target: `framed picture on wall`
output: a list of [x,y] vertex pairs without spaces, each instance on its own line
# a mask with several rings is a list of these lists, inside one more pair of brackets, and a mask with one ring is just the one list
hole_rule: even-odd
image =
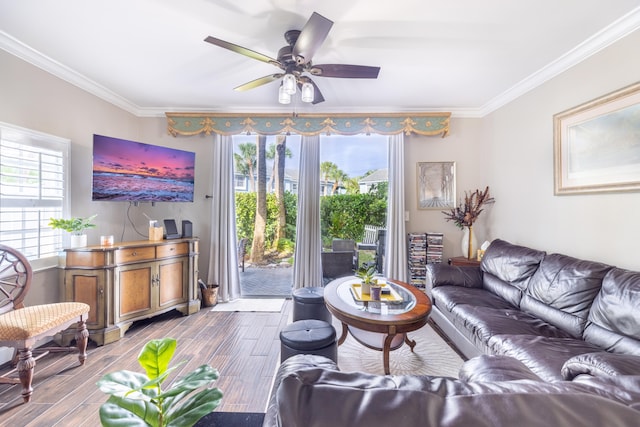
[[621,191],[640,191],[640,82],[555,115],[554,120],[554,159],[555,195]]
[[418,209],[448,209],[455,208],[456,193],[455,178],[455,162],[417,162],[417,169]]

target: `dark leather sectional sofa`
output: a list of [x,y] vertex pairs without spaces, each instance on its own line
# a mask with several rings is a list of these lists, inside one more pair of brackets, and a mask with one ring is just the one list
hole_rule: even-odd
[[457,379],[425,376],[385,376],[340,372],[332,361],[318,356],[298,355],[285,361],[279,368],[265,419],[264,426],[394,426],[640,426],[640,274],[603,264],[545,252],[496,240],[491,243],[479,267],[458,267],[431,264],[428,269],[432,287],[430,291],[434,306],[431,317],[471,359],[464,364]]
[[636,361],[635,373],[640,375],[640,272],[632,272],[601,263],[577,259],[566,255],[553,254],[512,244],[502,240],[494,240],[487,250],[479,267],[454,267],[447,265],[428,265],[428,272],[432,286],[431,295],[435,308],[431,318],[471,357],[473,352],[468,350],[470,342],[480,353],[511,356],[519,360],[539,377],[547,381],[566,379],[568,364],[574,357],[598,359],[600,365],[611,364],[612,368],[622,359]]

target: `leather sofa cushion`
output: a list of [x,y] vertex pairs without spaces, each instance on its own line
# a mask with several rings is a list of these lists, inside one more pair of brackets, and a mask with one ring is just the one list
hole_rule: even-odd
[[[471,331],[474,343],[480,347],[479,344],[488,349],[488,344],[491,337],[497,335],[535,335],[547,337],[570,338],[568,333],[534,316],[516,309],[496,309],[465,304],[455,306],[452,311],[453,324],[460,329],[465,329]],[[490,353],[501,354],[500,352],[491,350]]]
[[582,340],[568,337],[545,337],[537,335],[495,335],[490,338],[489,345],[495,354],[509,356],[519,360],[536,375],[546,381],[557,381],[562,380],[561,370],[566,361],[577,355],[599,351],[597,347]]
[[612,267],[605,264],[582,260],[559,254],[550,254],[543,259],[538,269],[532,277],[520,303],[520,308],[539,317],[552,324],[567,331],[576,338],[582,336],[591,305],[601,287],[604,276]]
[[602,352],[581,354],[566,361],[561,370],[562,377],[566,380],[573,380],[576,376],[584,374],[601,377],[606,377],[624,375],[636,375],[640,374],[640,359],[638,356],[623,354],[618,354],[600,351]]
[[518,287],[514,286],[509,283],[502,280],[490,273],[485,273],[483,279],[483,288],[487,291],[494,294],[507,301],[513,306],[518,307],[522,296],[522,292]]
[[521,246],[515,245],[500,239],[495,239],[490,245],[482,259],[481,266],[482,271],[490,273],[501,280],[519,288],[521,290],[526,289],[529,280],[535,272],[545,255],[545,252]]
[[565,312],[547,305],[527,295],[524,295],[521,301],[521,307],[523,311],[531,314],[565,331],[575,338],[581,338],[582,332],[587,319],[581,319]]
[[337,364],[332,360],[324,356],[305,354],[299,354],[291,357],[282,362],[276,373],[273,385],[267,405],[263,426],[274,427],[278,425],[278,409],[277,392],[283,379],[296,371],[307,368],[319,368],[337,370]]
[[450,427],[481,427],[538,425],[543,426],[605,425],[628,426],[636,425],[640,412],[629,406],[640,397],[638,393],[618,393],[617,387],[600,387],[597,381],[586,383],[567,382],[551,383],[527,380],[496,382],[464,382],[452,379],[426,376],[380,376],[357,372],[343,372],[332,370],[311,368],[298,371],[284,378],[277,392],[279,426],[285,427],[303,426],[308,427],[333,426],[368,427],[389,426],[400,427],[429,426]]
[[460,369],[458,376],[461,381],[468,382],[484,382],[507,381],[527,379],[532,380],[540,380],[540,378],[536,375],[520,361],[512,357],[497,355],[482,355],[473,358],[465,362]]
[[544,252],[513,244],[496,238],[490,245],[483,257],[480,268],[484,272],[483,287],[508,301],[515,306],[519,305],[521,293],[527,286],[530,279],[537,269],[546,252]]
[[441,310],[451,311],[457,304],[472,304],[478,306],[500,309],[515,309],[515,307],[496,295],[482,289],[470,288],[465,288],[457,286],[441,286],[432,290],[432,302]]
[[432,288],[453,285],[468,288],[482,288],[482,273],[479,267],[463,267],[437,263],[435,264],[427,264],[426,271],[430,283]]
[[640,317],[638,313],[640,306],[640,273],[617,268],[613,268],[604,278],[602,286],[591,307],[588,318],[588,322],[583,335],[585,340],[595,344],[605,350],[617,353],[624,353],[640,355]]

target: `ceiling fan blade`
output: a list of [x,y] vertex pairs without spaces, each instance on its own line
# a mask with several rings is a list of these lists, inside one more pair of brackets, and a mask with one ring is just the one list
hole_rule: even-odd
[[313,76],[346,78],[368,78],[373,79],[377,78],[381,67],[364,66],[343,64],[323,64],[321,65],[314,65],[309,71]]
[[302,76],[298,81],[298,86],[301,91],[302,89],[302,83],[309,83],[313,86],[314,90],[314,99],[311,103],[314,105],[325,101],[324,97],[323,96],[315,82],[306,76]]
[[234,90],[239,91],[244,91],[252,89],[274,81],[279,79],[283,77],[283,73],[275,73],[277,74],[268,75],[251,81],[239,86],[235,87]]
[[309,63],[315,53],[325,40],[334,22],[330,20],[315,12],[314,12],[302,29],[292,50],[292,54],[299,64]]
[[283,68],[281,64],[275,59],[268,56],[229,42],[209,36],[203,40],[204,41],[229,50],[243,55],[263,62],[270,63],[281,68]]

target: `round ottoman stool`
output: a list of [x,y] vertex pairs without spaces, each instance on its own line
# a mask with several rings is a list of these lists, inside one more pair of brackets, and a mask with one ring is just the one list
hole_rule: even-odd
[[288,325],[280,332],[281,350],[281,362],[294,355],[299,354],[309,354],[325,356],[337,363],[337,355],[336,332],[333,326],[325,321],[312,319],[298,320]]
[[325,304],[324,297],[324,287],[302,287],[294,290],[292,294],[293,304],[293,321],[309,319],[322,320],[332,324],[332,317]]

